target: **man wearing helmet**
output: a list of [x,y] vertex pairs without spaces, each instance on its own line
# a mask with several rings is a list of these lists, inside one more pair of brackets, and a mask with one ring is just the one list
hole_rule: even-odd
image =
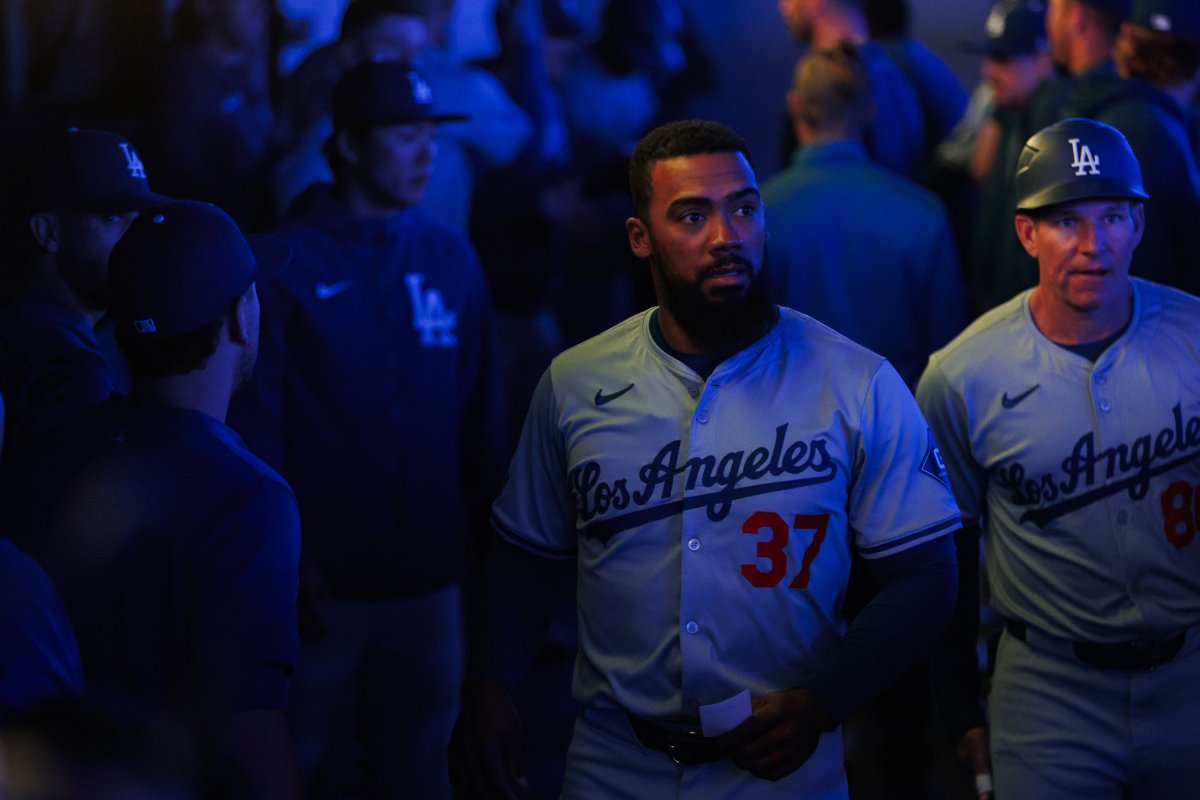
[[[1194,541],[1200,517],[1200,298],[1129,275],[1130,263],[1146,226],[1141,169],[1122,133],[1088,119],[1067,119],[1039,131],[1027,142],[1017,164],[1016,235],[1039,266],[1039,284],[986,313],[931,359],[917,389],[917,399],[934,430],[962,516],[985,532],[992,607],[1005,621],[990,696],[990,756],[1001,798],[1160,798],[1194,796],[1200,781],[1200,610],[1200,542]],[[979,692],[972,650],[978,614],[963,608],[959,658],[968,690],[957,700],[943,693],[943,706],[975,702]],[[988,774],[988,734],[978,726],[961,737],[957,753],[980,775]],[[960,553],[964,570],[974,570],[977,558]],[[959,601],[976,599],[964,590]]]

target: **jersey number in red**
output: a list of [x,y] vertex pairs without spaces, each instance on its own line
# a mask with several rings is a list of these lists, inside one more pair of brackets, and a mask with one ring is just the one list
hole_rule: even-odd
[[[757,511],[743,523],[742,529],[745,534],[757,535],[764,530],[770,533],[770,538],[758,541],[756,552],[757,559],[769,561],[770,568],[764,571],[759,564],[741,564],[741,573],[753,586],[761,588],[775,587],[787,574],[787,546],[789,541],[790,531],[784,519],[777,512]],[[795,515],[792,529],[813,531],[813,538],[803,553],[800,571],[788,585],[789,588],[806,589],[809,583],[811,566],[826,536],[829,514]]]
[[1200,486],[1194,487],[1185,481],[1175,481],[1169,485],[1165,492],[1160,497],[1160,503],[1164,518],[1164,531],[1168,541],[1178,549],[1182,549],[1191,543],[1196,533],[1198,520],[1200,520]]

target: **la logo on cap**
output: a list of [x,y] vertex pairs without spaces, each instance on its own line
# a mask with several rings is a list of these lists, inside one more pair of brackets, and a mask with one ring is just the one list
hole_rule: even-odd
[[119,145],[124,154],[131,177],[145,179],[147,176],[144,170],[144,166],[136,152],[129,143],[121,142]]
[[153,318],[146,318],[148,319],[136,320],[132,322],[135,332],[143,334],[153,333],[157,330]]
[[1074,161],[1070,164],[1075,170],[1075,175],[1080,176],[1101,174],[1099,169],[1100,159],[1091,152],[1089,147],[1085,144],[1080,146],[1080,138],[1073,138],[1068,140],[1072,147]]

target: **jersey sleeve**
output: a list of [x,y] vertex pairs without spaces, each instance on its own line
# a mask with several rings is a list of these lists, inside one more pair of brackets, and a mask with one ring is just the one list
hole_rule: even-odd
[[969,427],[969,416],[961,394],[957,392],[943,371],[939,362],[933,359],[918,383],[916,399],[930,426],[940,451],[954,497],[967,524],[977,524],[983,513],[983,495],[985,488],[985,473],[973,456],[970,448]]
[[563,559],[574,558],[577,550],[576,515],[566,468],[565,442],[559,427],[551,370],[547,368],[536,387],[504,488],[493,507],[492,522],[499,535],[517,547],[545,557]]
[[960,515],[954,502],[933,436],[916,403],[894,368],[884,362],[874,375],[863,406],[850,501],[849,520],[857,535],[857,549],[864,558],[876,558],[892,554],[949,533],[960,527]]
[[299,518],[295,498],[284,484],[265,478],[253,482],[213,512],[221,516],[209,544],[202,551],[193,612],[192,663],[207,690],[207,700],[225,712],[284,709],[290,676],[295,666],[299,645],[296,611],[300,541]]

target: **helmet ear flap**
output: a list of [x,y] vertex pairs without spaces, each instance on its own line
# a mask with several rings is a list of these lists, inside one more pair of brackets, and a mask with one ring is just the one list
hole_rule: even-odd
[[1015,182],[1018,210],[1030,211],[1060,203],[1093,198],[1114,197],[1144,200],[1149,197],[1144,188],[1139,163],[1123,133],[1110,126],[1090,119],[1072,118],[1060,121],[1037,132],[1027,141],[1019,157]]

